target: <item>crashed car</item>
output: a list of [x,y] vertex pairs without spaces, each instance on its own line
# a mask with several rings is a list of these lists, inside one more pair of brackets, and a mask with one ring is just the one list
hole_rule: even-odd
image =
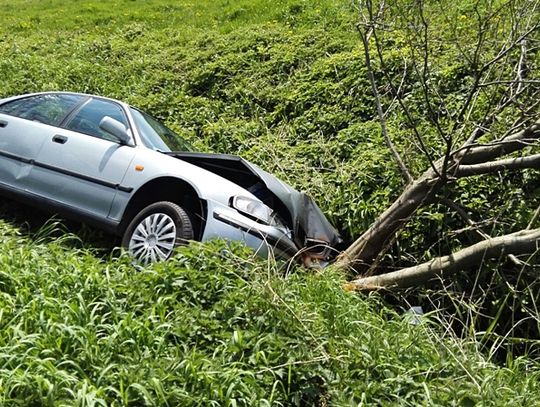
[[310,197],[297,191],[255,165],[237,156],[192,152],[185,141],[152,116],[123,102],[98,96],[66,92],[45,92],[0,99],[0,194],[10,197],[92,225],[121,237],[122,244],[139,262],[148,263],[169,258],[176,246],[191,240],[205,241],[216,237],[243,241],[262,255],[272,253],[282,258],[298,257],[328,261],[341,238]]

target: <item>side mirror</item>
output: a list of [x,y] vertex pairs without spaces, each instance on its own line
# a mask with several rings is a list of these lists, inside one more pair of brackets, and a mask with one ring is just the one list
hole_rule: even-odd
[[120,122],[106,115],[99,123],[99,127],[104,131],[119,139],[122,144],[131,145],[131,137],[129,136],[127,128]]

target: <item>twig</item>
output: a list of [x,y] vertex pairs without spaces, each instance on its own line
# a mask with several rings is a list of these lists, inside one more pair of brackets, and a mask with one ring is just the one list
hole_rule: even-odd
[[528,224],[526,228],[526,230],[530,230],[535,223],[536,223],[540,216],[540,205],[536,210]]
[[[491,238],[491,236],[484,232],[477,223],[472,220],[465,210],[455,203],[449,199],[445,198],[440,200],[440,203],[448,207],[453,210],[483,239],[486,240]],[[511,254],[507,257],[516,265],[523,265],[523,262],[513,255]]]
[[357,28],[363,44],[364,50],[364,54],[368,76],[370,81],[376,104],[382,135],[398,166],[405,184],[410,184],[413,180],[413,178],[388,134],[386,125],[386,121],[382,107],[379,93],[376,84],[370,57],[368,39],[367,41],[368,33],[372,31],[369,27],[365,33],[358,24]]

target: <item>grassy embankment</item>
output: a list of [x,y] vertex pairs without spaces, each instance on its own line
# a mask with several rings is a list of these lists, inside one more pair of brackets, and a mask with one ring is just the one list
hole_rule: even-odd
[[342,276],[328,271],[317,275],[300,270],[285,278],[275,265],[250,257],[247,251],[218,243],[184,249],[171,261],[136,271],[127,258],[99,260],[91,251],[76,248],[78,242],[68,235],[58,240],[23,237],[13,227],[1,224],[0,281],[1,320],[0,341],[0,401],[5,405],[304,405],[399,404],[403,405],[464,404],[534,405],[540,403],[539,371],[525,358],[512,361],[507,367],[497,367],[480,354],[474,342],[459,341],[448,334],[434,316],[425,318],[420,325],[411,324],[411,317],[388,310],[376,296],[365,298],[341,290]]
[[[540,405],[539,367],[528,358],[510,359],[503,368],[489,361],[474,338],[463,342],[453,337],[434,313],[415,326],[409,318],[387,308],[378,296],[358,296],[342,291],[343,276],[330,271],[316,275],[300,270],[284,277],[278,265],[253,258],[241,248],[218,243],[182,249],[174,260],[136,271],[125,258],[101,257],[69,235],[57,240],[44,232],[41,237],[21,235],[16,226],[2,222],[0,257],[0,403],[7,405],[236,405],[465,404]],[[159,116],[203,150],[240,153],[295,185],[311,192],[349,238],[362,230],[399,190],[399,179],[377,130],[371,98],[352,23],[354,15],[347,2],[321,1],[167,2],[163,1],[65,2],[55,1],[0,2],[4,16],[0,31],[0,96],[52,89],[81,91],[122,98]],[[478,206],[489,205],[490,196],[477,197]],[[421,166],[411,152],[410,164]],[[411,149],[404,138],[400,147]]]

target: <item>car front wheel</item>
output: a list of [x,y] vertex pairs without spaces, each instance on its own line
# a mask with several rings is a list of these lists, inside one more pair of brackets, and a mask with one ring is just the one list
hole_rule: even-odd
[[193,239],[194,234],[192,223],[186,211],[175,203],[166,201],[162,201],[150,205],[137,214],[128,226],[123,236],[122,244],[134,258],[144,264],[148,264],[154,262],[168,259],[171,255],[175,247],[181,244],[187,244],[187,241]]

